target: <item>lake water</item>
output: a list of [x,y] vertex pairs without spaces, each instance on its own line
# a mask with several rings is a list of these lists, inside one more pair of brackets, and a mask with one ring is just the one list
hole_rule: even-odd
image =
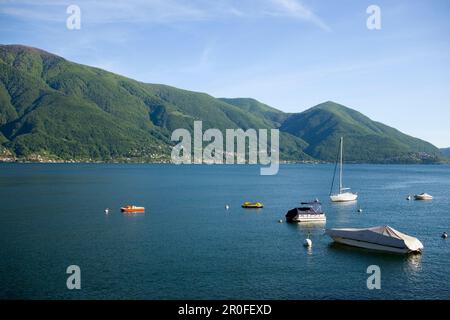
[[[200,166],[77,164],[0,164],[0,298],[41,299],[450,299],[450,239],[444,240],[440,237],[443,231],[450,232],[450,166],[378,165],[348,165],[345,169],[345,183],[359,193],[359,204],[330,204],[328,196],[334,165],[282,165],[277,176],[259,176],[259,166]],[[327,216],[326,227],[367,227],[387,224],[403,232],[419,238],[425,246],[424,254],[406,256],[371,252],[366,250],[336,245],[324,233],[325,225],[307,226],[278,223],[289,209],[317,197],[322,200]],[[81,269],[81,290],[67,290],[66,285],[66,267],[77,264]],[[381,269],[381,290],[367,290],[368,265],[378,265]],[[129,216],[120,213],[119,208],[127,203],[146,206],[146,213]],[[405,201],[406,195],[427,191],[436,197],[430,202]],[[244,210],[239,205],[245,201],[261,201],[266,206],[259,210]],[[313,244],[311,251],[301,245],[310,231]],[[109,216],[104,213],[105,207],[112,208]],[[363,213],[357,213],[358,206],[363,207]],[[223,209],[226,204],[230,205],[230,210]]]

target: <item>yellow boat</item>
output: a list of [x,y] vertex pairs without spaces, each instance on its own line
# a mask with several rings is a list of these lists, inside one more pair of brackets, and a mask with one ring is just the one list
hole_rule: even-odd
[[242,208],[254,208],[258,209],[259,208],[263,208],[263,204],[259,202],[254,203],[252,202],[245,202],[242,204]]

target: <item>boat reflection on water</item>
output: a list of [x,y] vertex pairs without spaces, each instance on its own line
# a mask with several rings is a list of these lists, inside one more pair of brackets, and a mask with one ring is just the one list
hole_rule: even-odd
[[384,262],[393,261],[404,261],[404,265],[403,268],[406,273],[411,274],[411,272],[419,272],[422,267],[422,254],[414,252],[403,254],[382,251],[374,250],[358,247],[350,246],[336,242],[330,242],[327,249],[334,251],[339,251],[339,254],[343,254],[351,256],[370,257],[380,257]]
[[356,214],[359,207],[359,206],[358,202],[353,201],[355,202],[331,202],[330,205],[332,209],[332,214],[333,214],[335,218],[334,223],[336,225],[346,225],[350,223],[352,215]]
[[132,217],[136,217],[145,216],[145,212],[123,212],[121,213],[125,216]]
[[316,222],[308,222],[295,224],[293,225],[297,227],[297,229],[304,233],[313,233],[311,232],[317,233],[319,230],[321,235],[325,229],[326,223],[325,221],[318,221]]
[[347,212],[351,209],[352,211],[360,205],[357,204],[359,203],[354,201],[352,202],[331,202],[330,204],[333,208],[335,210],[338,212]]
[[326,222],[324,221],[316,221],[312,222],[292,223],[288,223],[287,225],[294,230],[296,230],[300,232],[300,234],[306,235],[310,234],[323,235],[325,230]]
[[411,253],[405,257],[405,261],[404,266],[403,268],[406,274],[414,274],[419,272],[422,271],[422,259],[423,255],[421,254],[417,254]]

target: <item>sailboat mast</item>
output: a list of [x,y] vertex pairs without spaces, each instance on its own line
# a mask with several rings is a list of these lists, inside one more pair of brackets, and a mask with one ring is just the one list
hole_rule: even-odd
[[342,193],[343,185],[343,137],[341,137],[340,144],[340,186],[339,193]]

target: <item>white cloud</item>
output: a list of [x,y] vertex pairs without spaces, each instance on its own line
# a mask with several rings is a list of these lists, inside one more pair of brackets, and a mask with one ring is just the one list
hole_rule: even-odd
[[17,1],[1,1],[0,14],[8,15],[27,20],[36,20],[50,22],[64,21],[67,18],[66,7],[74,3],[81,8],[82,18],[86,22],[94,24],[99,23],[125,22],[134,23],[161,23],[177,21],[192,21],[203,20],[208,16],[208,12],[202,9],[190,4],[175,0],[139,0],[129,1],[125,0],[107,1],[82,0],[70,1],[52,1],[50,0],[43,2],[24,0]]
[[[62,10],[60,14],[55,10],[46,10],[49,8],[46,7],[48,3],[43,4],[36,8],[36,3],[30,3],[26,2],[22,3],[19,3],[15,1],[8,1],[6,2],[2,2],[2,6],[0,8],[0,14],[15,17],[20,19],[29,20],[34,20],[52,22],[58,22],[65,21],[67,16],[65,13],[65,7],[59,6]],[[56,4],[52,3],[51,5],[53,6]]]
[[12,1],[1,1],[0,14],[8,15],[27,20],[34,20],[50,22],[57,22],[64,21],[67,17],[65,10],[67,6],[74,3],[81,8],[83,22],[91,24],[116,23],[138,23],[142,24],[161,23],[169,23],[187,21],[194,21],[217,20],[231,18],[240,19],[268,17],[288,17],[312,23],[323,30],[330,31],[330,27],[308,8],[297,0],[278,0],[250,1],[216,0],[212,1],[200,0],[183,1],[179,0],[118,0],[114,1],[70,0],[57,1],[53,0],[39,1],[22,0]]
[[157,23],[161,23],[179,21],[195,21],[207,19],[208,14],[203,9],[174,0],[138,0],[132,1],[120,0],[112,2],[97,2],[87,1],[85,8],[86,14],[91,14],[93,22],[103,23],[116,22]]
[[321,28],[323,30],[327,31],[331,31],[331,28],[314,13],[307,7],[297,0],[272,0],[272,2],[275,6],[276,10],[273,15],[278,15],[289,16],[297,18],[306,21],[310,22]]

